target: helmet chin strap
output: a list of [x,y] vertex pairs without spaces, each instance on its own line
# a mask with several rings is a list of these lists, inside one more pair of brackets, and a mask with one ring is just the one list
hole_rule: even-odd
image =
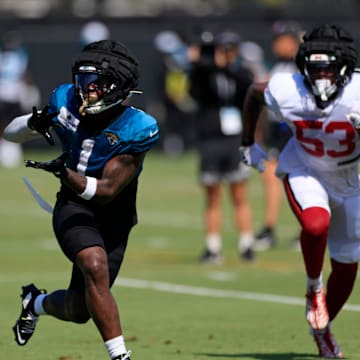
[[79,111],[80,115],[85,116],[86,114],[86,109],[88,106],[88,102],[87,100],[83,100],[83,102],[79,108]]
[[329,79],[318,79],[313,81],[312,88],[315,95],[320,97],[321,101],[327,101],[331,95],[335,93],[337,89],[337,85],[334,83],[333,85]]

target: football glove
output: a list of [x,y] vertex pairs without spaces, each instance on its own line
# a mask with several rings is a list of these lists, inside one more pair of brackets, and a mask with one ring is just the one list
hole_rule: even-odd
[[241,154],[242,158],[242,161],[247,165],[257,169],[258,171],[263,172],[265,168],[263,162],[269,159],[268,155],[267,154],[260,146],[255,143],[250,146],[244,146],[240,147]]
[[49,130],[49,129],[53,124],[51,119],[59,113],[57,112],[48,112],[50,107],[51,106],[47,105],[42,109],[44,110],[39,110],[35,107],[32,108],[32,115],[28,121],[28,127],[31,129],[36,131],[43,136],[50,145],[54,145],[55,143],[54,139]]
[[360,112],[354,111],[352,111],[352,112],[346,115],[347,119],[351,122],[356,131],[360,134]]
[[68,156],[68,152],[65,152],[55,159],[43,162],[40,162],[32,160],[25,160],[24,162],[26,167],[31,167],[37,169],[41,169],[54,174],[56,177],[60,177],[64,173],[66,168],[65,165],[66,160]]

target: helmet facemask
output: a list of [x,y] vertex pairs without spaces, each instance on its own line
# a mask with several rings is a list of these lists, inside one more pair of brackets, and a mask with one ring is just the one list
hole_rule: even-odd
[[136,59],[128,49],[121,43],[110,40],[104,40],[92,43],[85,47],[76,59],[73,65],[72,70],[74,90],[79,102],[79,112],[82,116],[89,115],[96,115],[124,102],[131,94],[140,92],[134,90],[138,83],[138,63]]
[[85,114],[91,115],[100,113],[120,103],[125,99],[118,99],[117,101],[113,101],[111,94],[118,86],[115,79],[114,80],[111,76],[101,75],[101,71],[99,71],[93,66],[81,66],[78,71],[74,75],[74,81],[75,91],[82,103],[79,108],[79,113],[84,116]]
[[357,53],[352,36],[344,29],[340,26],[329,24],[322,24],[303,36],[303,41],[300,45],[295,60],[297,66],[300,72],[304,77],[305,83],[314,94],[318,106],[322,108],[335,98],[343,87],[349,82],[356,66],[357,60]]
[[315,96],[319,97],[322,102],[328,101],[338,90],[346,70],[346,65],[340,70],[335,56],[326,54],[311,54],[310,56],[305,58],[304,74],[308,81]]

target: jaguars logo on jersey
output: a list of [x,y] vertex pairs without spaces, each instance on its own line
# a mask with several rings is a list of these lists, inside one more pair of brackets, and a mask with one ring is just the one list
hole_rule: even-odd
[[111,145],[115,145],[119,142],[119,138],[115,133],[109,132],[105,132],[105,135],[109,144]]

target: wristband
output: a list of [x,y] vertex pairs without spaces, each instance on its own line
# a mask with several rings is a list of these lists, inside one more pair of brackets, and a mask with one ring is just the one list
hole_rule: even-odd
[[93,198],[96,192],[97,188],[97,179],[93,177],[89,177],[87,176],[86,178],[87,182],[84,191],[80,194],[77,195],[86,200],[89,200]]

